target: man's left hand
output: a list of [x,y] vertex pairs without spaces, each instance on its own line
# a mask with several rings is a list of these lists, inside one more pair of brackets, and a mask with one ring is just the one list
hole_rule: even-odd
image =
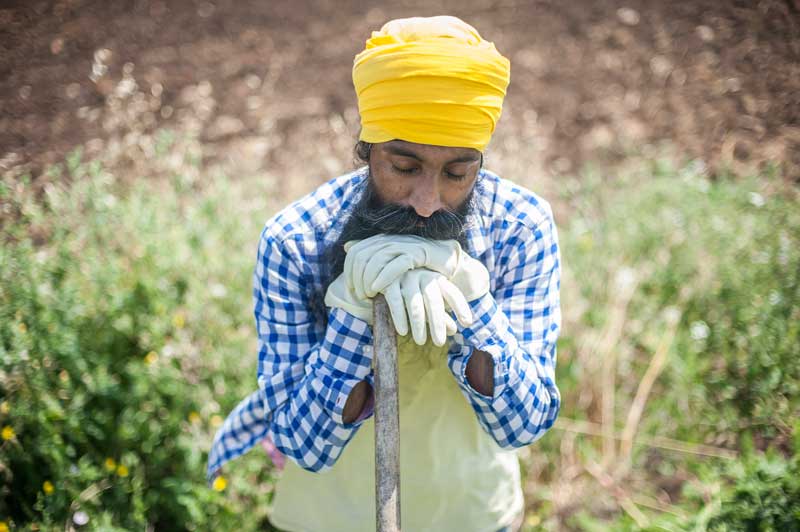
[[483,264],[469,256],[455,240],[430,240],[411,235],[387,235],[381,234],[359,241],[352,241],[345,244],[346,257],[344,270],[348,284],[359,298],[372,297],[381,292],[407,272],[419,268],[426,268],[440,273],[457,287],[469,302],[489,292],[489,274]]

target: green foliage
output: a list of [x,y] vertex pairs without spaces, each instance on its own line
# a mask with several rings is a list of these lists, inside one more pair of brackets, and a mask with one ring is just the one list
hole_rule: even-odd
[[[713,487],[712,493],[702,493],[691,487],[686,487],[687,505],[693,505],[697,510],[682,517],[662,514],[644,529],[648,532],[679,531],[740,532],[758,531],[793,532],[800,530],[800,460],[796,451],[793,457],[788,459],[778,453],[769,452],[746,456],[742,460],[730,462],[722,468],[706,467],[702,475],[705,485]],[[640,530],[628,519],[622,519],[614,530]]]
[[[582,317],[583,325],[596,328],[605,322],[622,272],[628,271],[639,283],[630,305],[623,340],[633,354],[620,369],[638,369],[637,352],[651,354],[671,312],[680,318],[672,355],[650,406],[655,415],[650,417],[659,434],[692,441],[699,439],[736,448],[754,439],[762,447],[772,440],[787,438],[792,429],[786,423],[800,412],[800,326],[800,211],[792,194],[765,192],[766,180],[707,182],[691,165],[678,172],[669,172],[660,164],[661,177],[635,177],[595,190],[590,181],[574,198],[583,216],[577,216],[563,236],[566,267],[572,268],[583,299],[592,303]],[[559,369],[568,383],[576,377],[568,363]],[[638,381],[619,375],[632,394]]]
[[[619,483],[637,502],[628,501],[629,513],[611,493],[586,498],[564,518],[552,518],[547,508],[553,493],[572,489],[577,493],[597,493],[597,480],[589,475],[575,478],[574,469],[563,470],[561,464],[603,462],[602,440],[583,433],[578,438],[557,428],[540,440],[527,468],[542,486],[532,504],[542,508],[542,529],[639,530],[649,521],[652,530],[706,530],[710,522],[719,530],[772,530],[778,528],[747,528],[746,500],[761,501],[769,508],[751,519],[787,523],[798,520],[789,501],[796,496],[796,448],[790,439],[800,437],[795,421],[800,415],[800,253],[800,213],[797,190],[770,176],[709,181],[695,163],[679,169],[658,161],[611,181],[592,174],[564,183],[562,200],[570,210],[561,230],[562,257],[565,271],[562,287],[563,332],[559,340],[557,381],[562,392],[562,418],[597,422],[608,392],[603,379],[604,356],[613,356],[615,433],[621,434],[641,381],[663,341],[668,347],[667,359],[648,397],[635,433],[644,439],[667,438],[740,452],[740,460],[709,458],[647,444],[634,445],[630,471]],[[597,349],[609,340],[608,325],[619,311],[625,323],[610,339],[610,354]],[[630,302],[621,297],[625,286],[633,286]],[[742,493],[732,488],[748,480]],[[559,484],[565,475],[574,479],[566,485]],[[766,495],[775,489],[780,489],[773,499]]]
[[760,456],[733,464],[728,472],[730,484],[722,498],[719,510],[708,522],[707,529],[713,532],[734,532],[756,530],[771,530],[785,532],[794,532],[800,530],[800,466],[797,455],[789,462],[778,456]]
[[96,164],[83,165],[78,152],[67,159],[67,168],[74,180],[70,187],[48,186],[43,198],[35,198],[29,188],[3,183],[3,196],[17,216],[4,224],[5,241],[0,250],[0,427],[4,434],[0,450],[0,520],[14,527],[34,522],[42,529],[62,530],[75,511],[86,511],[95,530],[141,530],[152,524],[156,530],[256,530],[265,512],[250,508],[253,497],[264,499],[271,474],[262,455],[242,463],[242,476],[229,480],[227,492],[219,493],[205,485],[205,464],[211,438],[222,418],[254,385],[254,344],[250,329],[250,279],[261,218],[240,219],[246,191],[217,179],[208,181],[193,202],[157,179],[124,191]]

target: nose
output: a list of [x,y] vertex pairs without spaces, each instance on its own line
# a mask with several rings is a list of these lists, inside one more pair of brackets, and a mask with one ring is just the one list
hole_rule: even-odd
[[415,210],[418,215],[426,218],[444,207],[436,178],[431,176],[426,176],[416,182],[409,198],[409,203]]

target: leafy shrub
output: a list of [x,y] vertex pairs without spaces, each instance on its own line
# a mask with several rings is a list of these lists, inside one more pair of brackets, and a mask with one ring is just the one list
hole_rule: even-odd
[[[796,447],[793,456],[788,459],[778,452],[748,454],[739,460],[730,462],[720,468],[707,463],[702,469],[702,482],[688,485],[684,489],[687,499],[684,507],[694,509],[682,516],[663,514],[644,529],[648,532],[659,532],[677,530],[687,530],[717,532],[739,532],[758,531],[795,532],[800,530],[800,463]],[[614,530],[639,530],[630,520],[624,518]]]
[[783,532],[795,532],[800,530],[800,468],[796,454],[793,460],[786,461],[779,456],[769,455],[753,457],[745,461],[732,464],[727,475],[730,483],[722,497],[718,512],[708,520],[707,529],[712,532],[734,532],[756,530],[771,530]]
[[69,188],[51,183],[39,199],[26,184],[3,184],[0,200],[16,215],[5,218],[5,241],[0,249],[0,424],[3,440],[0,449],[0,519],[13,527],[32,523],[43,529],[61,529],[77,510],[88,514],[92,527],[107,530],[222,530],[259,528],[265,509],[252,510],[256,497],[265,502],[271,474],[262,455],[242,462],[242,476],[231,480],[235,498],[205,486],[206,454],[213,432],[229,409],[254,386],[255,349],[250,328],[250,282],[261,217],[240,218],[246,191],[215,177],[196,189],[194,201],[186,202],[187,188],[178,175],[172,182],[146,181],[125,190],[97,164],[83,164],[73,156],[70,165],[73,181]]

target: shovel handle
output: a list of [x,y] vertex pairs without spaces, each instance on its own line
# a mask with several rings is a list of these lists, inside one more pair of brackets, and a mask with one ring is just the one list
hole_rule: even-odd
[[392,323],[388,306],[383,295],[379,294],[374,300],[373,356],[375,393],[374,414],[375,441],[376,495],[376,532],[400,532],[400,472],[399,449],[399,411],[396,332]]

